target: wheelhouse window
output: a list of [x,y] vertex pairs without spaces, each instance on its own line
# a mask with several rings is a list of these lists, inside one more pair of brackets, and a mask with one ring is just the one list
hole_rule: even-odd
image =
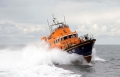
[[60,42],[59,41],[59,39],[56,39],[56,43]]
[[67,38],[67,36],[62,37],[64,38],[65,41]]
[[63,39],[64,38],[60,38],[62,42]]
[[57,39],[58,43],[60,40],[61,39]]
[[77,34],[73,34],[74,37],[77,37]]
[[60,39],[56,39],[54,42],[55,44],[61,41],[62,38],[58,38]]
[[57,43],[57,40],[55,40],[54,43]]
[[67,35],[59,38],[54,41],[55,44],[63,40],[65,40],[69,38],[76,37],[78,37],[78,34],[69,34],[71,35]]
[[72,38],[72,35],[67,36],[70,38]]

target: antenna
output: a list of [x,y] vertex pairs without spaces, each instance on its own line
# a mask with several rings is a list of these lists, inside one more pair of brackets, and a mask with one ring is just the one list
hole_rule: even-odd
[[49,21],[47,20],[50,32],[51,34],[51,28],[49,24]]
[[54,14],[52,14],[53,18],[54,20]]
[[64,15],[64,22],[66,25],[65,17]]
[[49,21],[47,19],[48,25],[49,27]]
[[53,18],[53,21],[56,25],[56,17],[55,19],[54,14],[52,14]]

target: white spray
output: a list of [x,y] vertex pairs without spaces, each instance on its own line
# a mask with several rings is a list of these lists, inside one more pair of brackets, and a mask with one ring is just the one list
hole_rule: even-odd
[[42,42],[38,43],[40,44],[30,44],[19,50],[15,50],[15,51],[7,49],[1,50],[0,51],[0,69],[7,69],[18,68],[22,68],[31,67],[43,64],[50,64],[48,65],[57,64],[73,64],[71,63],[77,60],[82,61],[83,59],[83,57],[76,54],[70,54],[64,51],[62,51],[58,49],[48,49],[48,45],[46,43]]
[[95,48],[93,48],[92,53],[92,61],[105,61],[105,60],[96,55],[96,51]]
[[[30,44],[19,50],[15,50],[15,51],[7,49],[1,50],[0,51],[0,69],[5,69],[20,68],[32,67],[44,64],[52,65],[55,64],[72,64],[77,61],[79,61],[79,63],[82,63],[86,65],[86,63],[83,57],[84,56],[82,56],[75,54],[70,54],[64,51],[62,51],[58,49],[48,49],[48,45],[44,42],[39,42],[41,43],[34,44]],[[93,50],[93,55],[92,53],[93,57],[92,59],[93,61],[96,60],[104,60],[100,58],[96,55],[96,52],[94,48]]]

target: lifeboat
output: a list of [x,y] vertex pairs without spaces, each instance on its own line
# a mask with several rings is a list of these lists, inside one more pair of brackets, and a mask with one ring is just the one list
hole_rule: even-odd
[[49,44],[49,48],[58,48],[69,53],[70,54],[74,53],[79,55],[83,55],[83,56],[86,61],[86,62],[90,63],[91,61],[92,55],[92,51],[94,44],[96,40],[97,39],[94,39],[92,35],[89,35],[87,34],[79,37],[77,32],[75,30],[74,32],[70,30],[69,26],[66,24],[65,19],[64,17],[64,22],[59,23],[59,22],[55,20],[57,19],[53,17],[53,24],[51,25],[50,26],[48,21],[48,27],[49,25],[50,32],[49,36],[44,36],[40,39],[43,40]]

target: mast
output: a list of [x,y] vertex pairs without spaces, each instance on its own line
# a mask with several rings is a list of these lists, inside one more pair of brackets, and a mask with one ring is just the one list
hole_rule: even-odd
[[[55,26],[53,25],[49,25],[49,21],[47,20],[50,32],[51,33],[53,31],[52,26]],[[56,24],[56,20],[55,22],[56,19],[52,13],[53,19],[54,24]]]
[[52,13],[53,19],[53,23],[54,24],[50,25],[49,24],[48,20],[47,20],[50,32],[51,34],[53,32],[54,28],[53,26],[55,26],[59,27],[61,25],[59,24],[65,25],[66,24],[65,17],[64,15],[64,23],[61,22],[60,24],[56,19]]
[[49,28],[50,33],[51,33],[51,29],[49,23],[49,21],[47,20]]
[[65,17],[64,15],[64,24],[66,24]]
[[55,19],[54,15],[51,16],[53,16],[53,20],[54,24],[58,24],[56,22],[56,17]]

